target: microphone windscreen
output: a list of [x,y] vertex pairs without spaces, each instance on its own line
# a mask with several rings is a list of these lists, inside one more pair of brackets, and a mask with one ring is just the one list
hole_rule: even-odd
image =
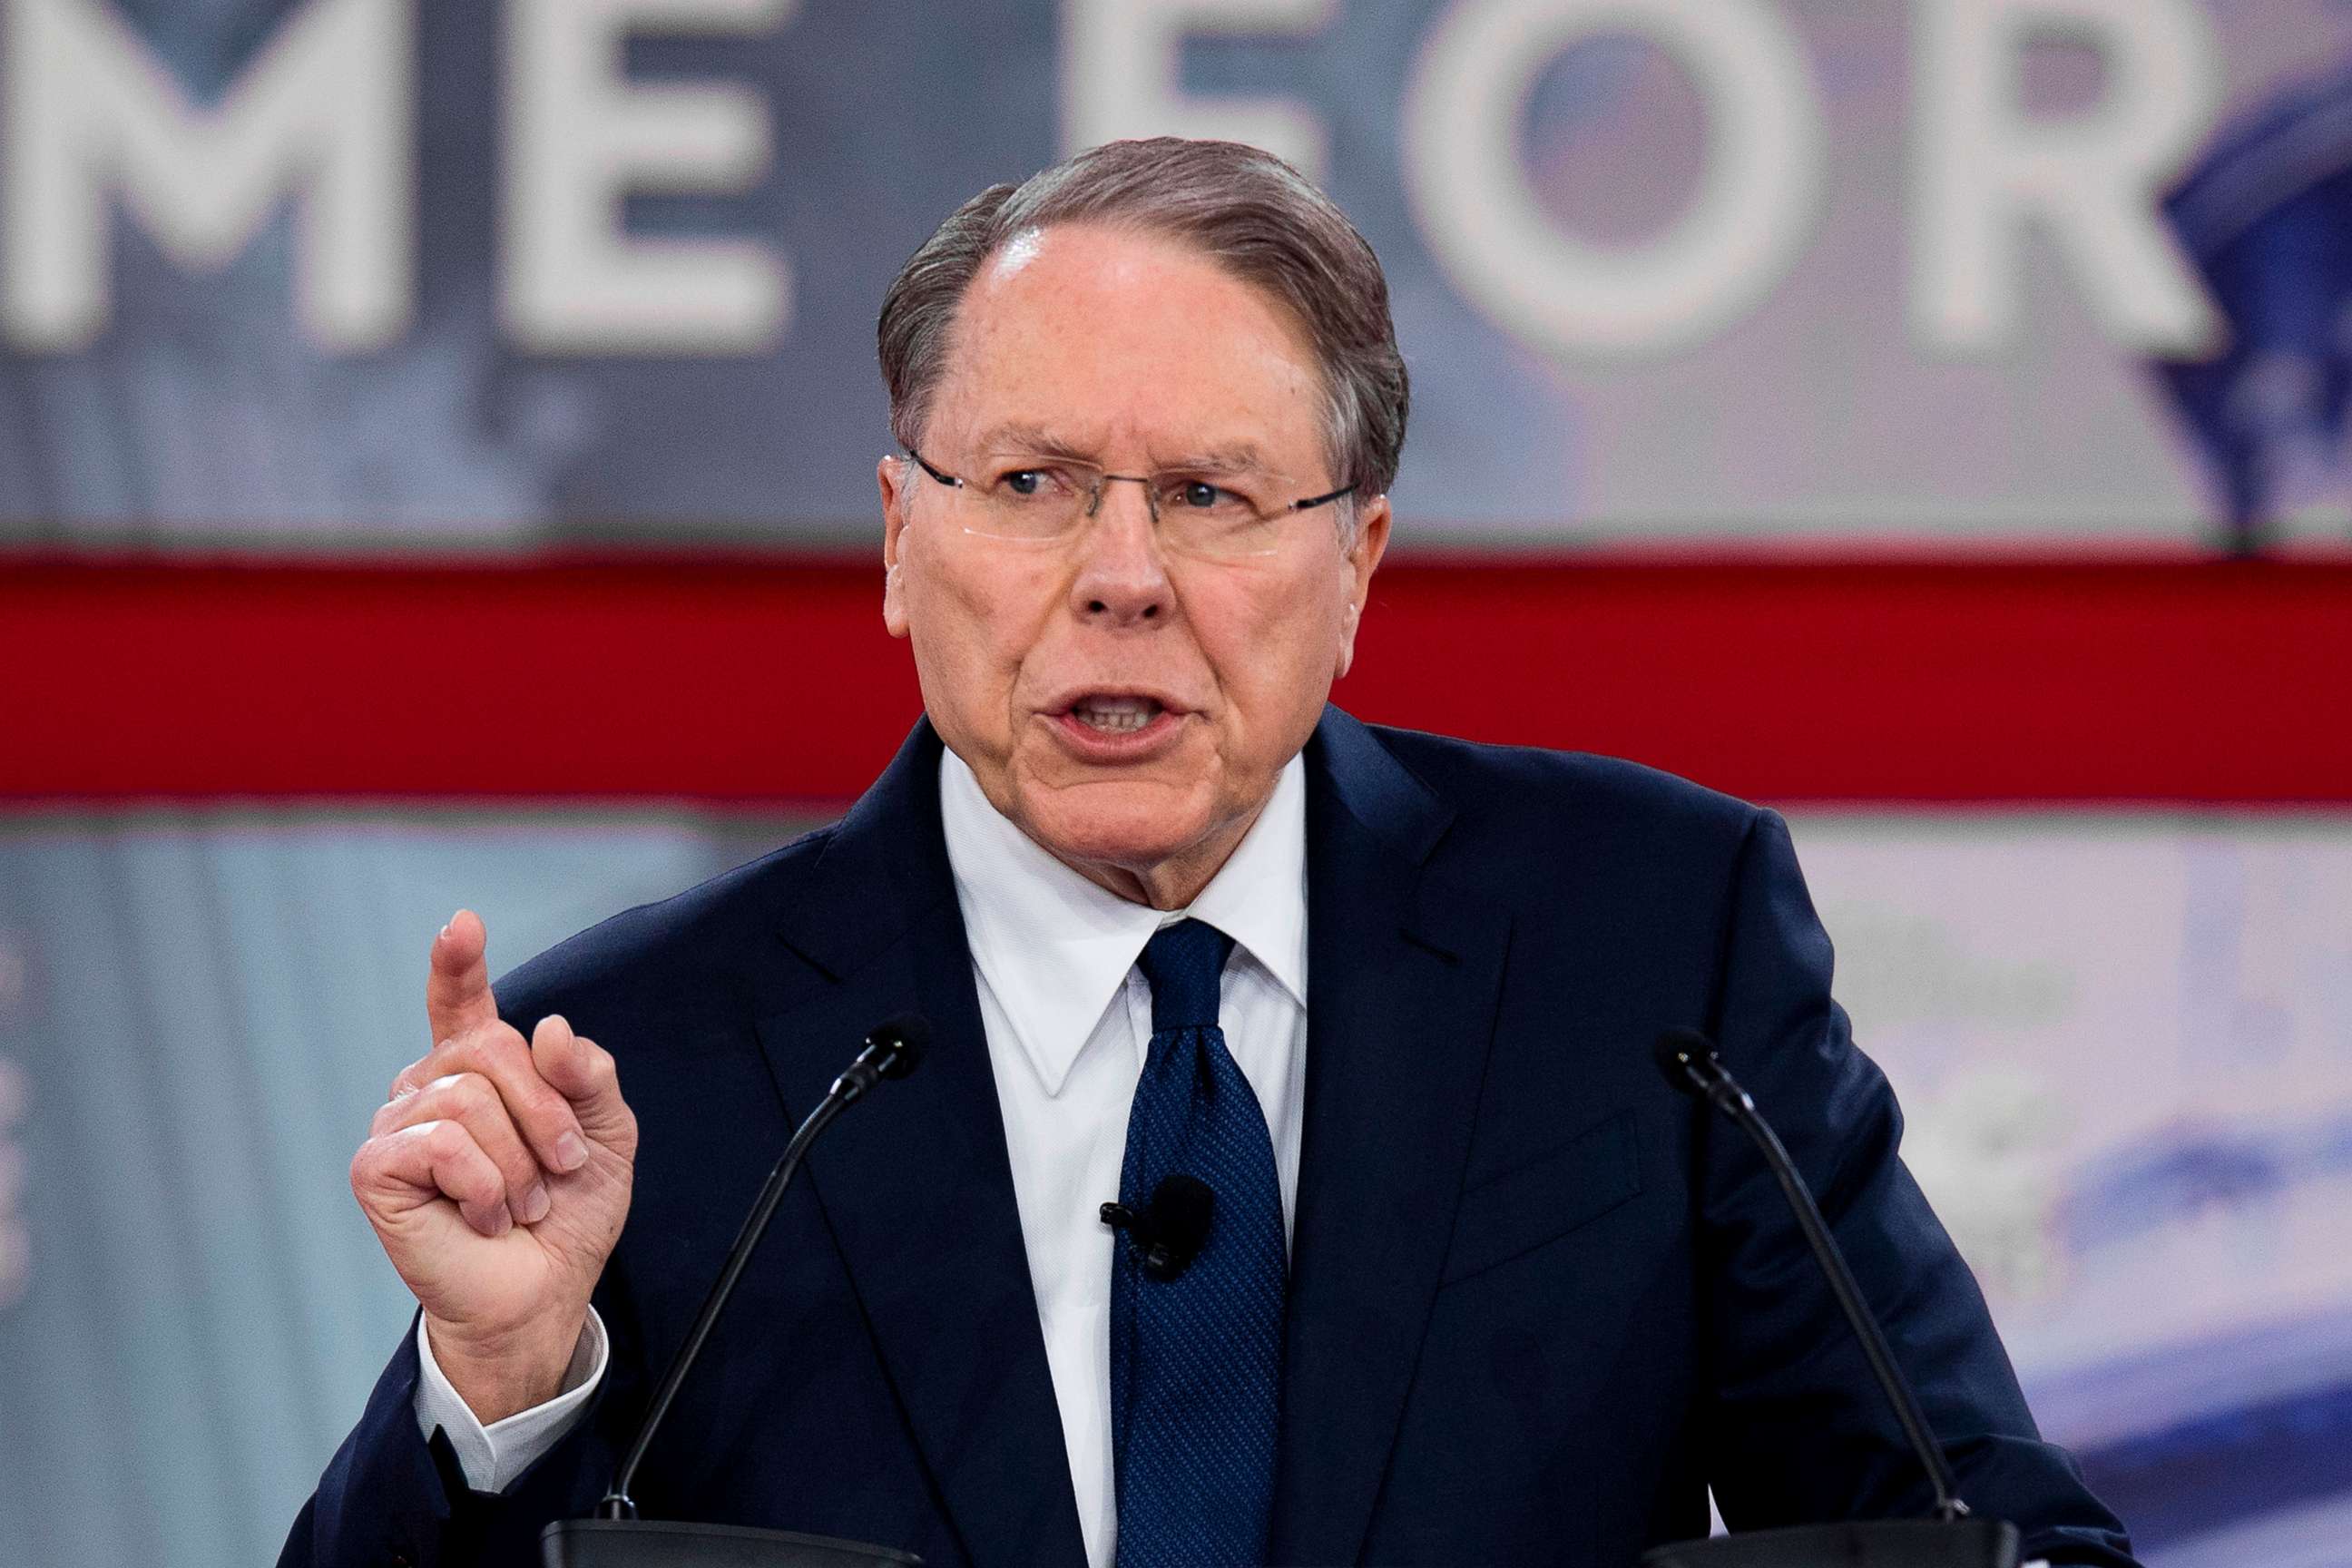
[[1702,1079],[1715,1054],[1713,1043],[1698,1030],[1685,1026],[1667,1029],[1658,1036],[1653,1045],[1653,1058],[1665,1079],[1680,1091],[1696,1096],[1703,1092]]
[[867,1044],[890,1047],[889,1056],[879,1070],[884,1078],[896,1079],[907,1077],[919,1066],[930,1040],[930,1026],[921,1015],[910,1012],[895,1015],[876,1026],[867,1035]]
[[1187,1260],[1197,1254],[1208,1237],[1213,1217],[1214,1193],[1207,1184],[1188,1173],[1176,1172],[1164,1178],[1153,1191],[1150,1205],[1154,1239],[1166,1245],[1174,1255]]

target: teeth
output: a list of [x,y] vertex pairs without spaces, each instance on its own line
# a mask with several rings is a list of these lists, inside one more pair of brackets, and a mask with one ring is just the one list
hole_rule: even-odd
[[1072,709],[1073,715],[1090,727],[1109,733],[1130,732],[1145,727],[1162,710],[1160,705],[1153,700],[1139,697],[1106,697],[1084,699]]

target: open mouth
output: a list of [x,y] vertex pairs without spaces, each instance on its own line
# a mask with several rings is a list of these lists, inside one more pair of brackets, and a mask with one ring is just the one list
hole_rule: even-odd
[[1114,735],[1140,731],[1168,710],[1158,700],[1148,697],[1091,694],[1074,701],[1068,711],[1071,718],[1082,725],[1099,733]]

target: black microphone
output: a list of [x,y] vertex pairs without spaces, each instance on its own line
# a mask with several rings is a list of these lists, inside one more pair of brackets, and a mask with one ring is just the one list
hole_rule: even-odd
[[545,1561],[557,1568],[666,1564],[695,1561],[698,1548],[738,1554],[709,1556],[711,1562],[789,1565],[909,1564],[920,1560],[884,1548],[779,1531],[754,1531],[713,1525],[641,1521],[628,1489],[656,1433],[809,1147],[835,1119],[884,1079],[907,1077],[919,1064],[930,1038],[929,1025],[918,1014],[895,1015],[870,1030],[856,1058],[800,1125],[763,1184],[697,1319],[659,1384],[639,1430],[593,1520],[556,1521],[541,1533]]
[[918,1014],[895,1015],[871,1029],[856,1059],[831,1086],[828,1098],[838,1100],[842,1108],[854,1103],[884,1079],[905,1079],[919,1066],[929,1044],[929,1029],[927,1021]]
[[1204,1245],[1213,1219],[1214,1192],[1204,1182],[1187,1173],[1175,1172],[1161,1180],[1139,1213],[1114,1201],[1102,1204],[1099,1212],[1103,1223],[1127,1234],[1130,1252],[1149,1278],[1164,1282],[1178,1279]]
[[[1781,1188],[1809,1246],[1934,1489],[1936,1522],[1811,1527],[1656,1549],[1643,1559],[1647,1568],[1705,1563],[1723,1564],[1842,1562],[1853,1563],[1934,1562],[2014,1563],[2017,1537],[2013,1525],[1969,1519],[1945,1457],[1833,1237],[1782,1143],[1702,1033],[1686,1027],[1666,1030],[1654,1042],[1653,1058],[1670,1085],[1720,1110],[1754,1142]],[[1921,1528],[1943,1532],[1935,1543],[1897,1539]]]

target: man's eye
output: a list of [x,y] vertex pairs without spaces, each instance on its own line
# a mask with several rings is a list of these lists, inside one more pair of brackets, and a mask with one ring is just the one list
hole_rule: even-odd
[[1009,472],[1000,481],[1003,487],[1013,494],[1025,497],[1035,495],[1044,486],[1045,479],[1045,471],[1037,469],[1021,469]]
[[1189,507],[1204,510],[1215,508],[1231,500],[1231,494],[1215,486],[1201,481],[1186,481],[1180,488],[1179,496],[1182,504]]

